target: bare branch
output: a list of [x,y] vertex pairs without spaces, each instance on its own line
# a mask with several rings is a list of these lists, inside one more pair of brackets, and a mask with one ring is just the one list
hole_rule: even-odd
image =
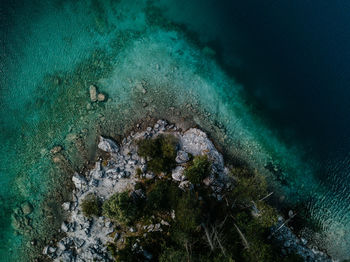
[[204,229],[207,239],[208,242],[211,249],[212,252],[214,250],[214,246],[212,242],[212,236],[210,236],[208,229],[203,222],[202,224],[201,224]]
[[274,192],[272,192],[270,193],[258,201],[262,201],[271,196]]

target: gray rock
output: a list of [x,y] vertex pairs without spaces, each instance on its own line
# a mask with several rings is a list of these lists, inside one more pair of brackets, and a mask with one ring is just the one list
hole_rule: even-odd
[[99,180],[98,180],[94,178],[92,180],[91,178],[90,184],[91,186],[98,187],[99,183]]
[[60,240],[62,241],[57,242],[59,243],[57,244],[59,249],[63,250],[63,251],[67,249],[66,245],[65,245],[64,241]]
[[64,221],[61,225],[61,230],[64,232],[68,232],[69,231],[69,227],[68,226]]
[[85,244],[85,240],[80,238],[74,238],[73,241],[74,243],[77,248],[80,248]]
[[183,175],[185,168],[181,166],[177,166],[172,172],[172,178],[176,181],[180,182],[185,180],[185,176]]
[[62,208],[66,211],[70,210],[71,203],[69,202],[65,202],[62,204]]
[[61,254],[60,261],[65,262],[70,262],[74,261],[74,259],[72,251],[68,250],[70,251],[65,251]]
[[77,173],[75,173],[72,178],[73,183],[74,183],[76,188],[79,189],[83,189],[87,186],[87,182],[85,178]]
[[147,173],[145,177],[147,178],[145,179],[151,179],[155,178],[155,174],[153,173]]
[[200,155],[207,154],[210,160],[213,161],[213,165],[217,167],[220,171],[224,169],[224,162],[223,157],[216,149],[212,143],[204,132],[200,130],[195,128],[190,128],[192,129],[187,130],[181,138],[180,142],[184,151],[188,152],[195,156]]
[[190,159],[188,153],[184,151],[180,150],[177,153],[176,162],[180,164],[188,162]]
[[118,146],[113,140],[100,136],[100,140],[98,146],[98,148],[106,152],[111,153],[117,153],[119,151],[119,147]]
[[49,246],[45,246],[42,252],[42,254],[47,255],[49,250]]
[[186,189],[191,187],[191,183],[187,180],[186,181],[182,181],[179,185],[179,188],[183,190],[187,190]]

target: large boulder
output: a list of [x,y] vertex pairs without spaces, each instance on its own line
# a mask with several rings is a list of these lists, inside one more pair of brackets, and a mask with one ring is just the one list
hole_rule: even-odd
[[100,140],[98,146],[98,148],[106,152],[111,153],[117,153],[119,150],[119,148],[117,144],[113,140],[100,136]]
[[195,156],[200,155],[208,155],[209,159],[213,162],[213,166],[216,166],[220,171],[224,169],[224,163],[223,156],[218,152],[213,144],[204,132],[200,130],[195,128],[190,128],[192,129],[187,130],[180,139],[180,143],[183,150]]

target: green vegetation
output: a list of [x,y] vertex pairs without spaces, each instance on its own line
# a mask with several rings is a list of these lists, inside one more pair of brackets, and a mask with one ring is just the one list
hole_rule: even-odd
[[93,194],[90,194],[86,196],[82,202],[81,207],[82,205],[82,211],[84,215],[84,216],[88,217],[95,216],[100,216],[101,214],[101,207],[102,203],[98,197]]
[[[299,261],[300,257],[296,255],[283,257],[278,247],[272,243],[267,238],[271,226],[276,222],[277,214],[275,210],[261,199],[268,194],[266,182],[262,177],[244,167],[237,167],[232,170],[232,174],[237,182],[233,190],[225,190],[221,193],[225,201],[217,201],[216,197],[212,197],[212,190],[204,186],[198,186],[185,191],[179,189],[177,183],[165,177],[161,179],[143,180],[135,185],[135,190],[142,190],[146,196],[146,199],[135,200],[132,194],[126,192],[113,195],[103,206],[103,214],[113,219],[122,225],[119,230],[125,240],[111,243],[108,248],[117,261],[145,261],[145,251],[152,256],[151,261],[157,261],[230,262],[252,262],[261,261],[265,262],[284,261]],[[174,159],[176,154],[174,138],[164,136],[155,139],[139,141],[139,153],[143,156],[164,164],[164,160]],[[189,164],[186,169],[186,175],[192,183],[199,184],[209,173],[211,164],[206,156],[196,156]],[[161,224],[162,231],[148,231],[147,226]],[[159,165],[157,171],[168,172],[173,164],[165,166]],[[136,232],[131,232],[124,224],[137,228]]]
[[122,193],[118,193],[114,194],[111,198],[104,202],[103,207],[103,215],[104,215],[120,223],[123,223],[128,224],[132,222],[139,216],[138,207],[138,203],[131,198],[128,193],[129,192],[124,192]]
[[191,163],[186,169],[184,173],[184,174],[192,184],[197,184],[201,183],[204,178],[208,176],[210,172],[211,164],[208,159],[209,158],[205,155],[201,156],[196,156]]
[[177,165],[175,160],[177,152],[176,151],[177,141],[174,136],[168,135],[161,135],[153,139],[145,139],[138,141],[138,154],[142,157],[149,159],[148,164],[148,169],[156,174],[160,174],[162,172],[166,173],[170,173],[172,169]]

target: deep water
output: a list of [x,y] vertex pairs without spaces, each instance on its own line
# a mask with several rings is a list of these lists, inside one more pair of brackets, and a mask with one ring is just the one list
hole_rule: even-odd
[[[59,210],[48,199],[54,196],[61,201],[65,196],[62,189],[71,172],[93,157],[96,134],[120,135],[137,121],[147,116],[164,117],[174,121],[188,119],[204,128],[219,144],[224,145],[230,155],[243,159],[266,174],[280,198],[280,206],[304,206],[303,215],[318,226],[317,233],[304,228],[301,232],[335,257],[341,259],[350,259],[350,117],[349,61],[350,31],[349,5],[343,1],[219,1],[208,0],[178,1],[104,1],[100,0],[72,1],[17,1],[0,2],[1,23],[0,78],[1,97],[0,112],[1,133],[0,197],[1,261],[23,261],[25,254],[35,249],[29,242],[40,235],[49,235],[46,221],[52,220]],[[14,210],[25,200],[30,200],[35,209],[29,217],[32,228],[13,230]],[[90,84],[95,84],[110,97],[106,103],[90,104],[88,90]],[[57,143],[64,147],[65,165],[57,166],[51,159],[49,151]],[[279,171],[270,172],[264,167],[272,161]]]

